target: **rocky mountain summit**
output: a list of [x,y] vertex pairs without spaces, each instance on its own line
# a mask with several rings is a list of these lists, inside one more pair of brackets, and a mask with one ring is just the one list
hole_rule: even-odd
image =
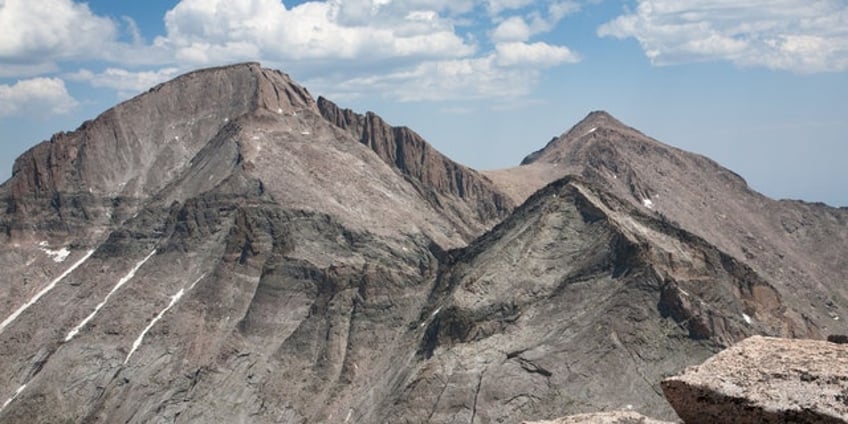
[[359,114],[311,94],[282,73],[250,63],[196,71],[167,82],[29,150],[16,161],[12,177],[0,187],[0,265],[0,402],[0,422],[213,422],[488,423],[548,420],[567,415],[625,410],[661,419],[676,419],[659,382],[752,335],[818,339],[848,332],[843,314],[848,306],[848,210],[792,201],[773,201],[749,189],[741,178],[706,158],[664,145],[597,111],[513,169],[479,172],[448,159],[409,128],[391,126],[374,113]]

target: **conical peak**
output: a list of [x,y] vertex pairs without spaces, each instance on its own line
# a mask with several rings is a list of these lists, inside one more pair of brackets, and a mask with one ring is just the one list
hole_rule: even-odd
[[573,128],[576,129],[582,129],[585,127],[601,128],[600,127],[610,128],[614,127],[619,128],[629,128],[606,111],[601,110],[597,110],[591,112]]
[[538,161],[556,161],[556,158],[560,157],[573,148],[574,143],[588,138],[592,138],[608,131],[623,133],[629,133],[635,130],[627,126],[607,112],[602,110],[597,110],[591,112],[579,122],[564,133],[557,137],[555,137],[543,148],[525,157],[521,163],[523,165]]
[[607,112],[603,110],[594,110],[596,111],[591,111],[584,119],[588,120],[589,119],[615,119],[612,115]]

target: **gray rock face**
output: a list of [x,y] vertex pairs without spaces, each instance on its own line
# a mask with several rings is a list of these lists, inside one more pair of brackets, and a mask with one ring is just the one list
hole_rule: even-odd
[[[431,205],[438,209],[445,208],[453,210],[456,217],[464,222],[458,226],[473,226],[475,222],[482,222],[490,226],[505,218],[516,205],[509,196],[501,192],[488,180],[475,171],[452,161],[434,149],[416,133],[407,127],[393,127],[384,122],[379,116],[371,112],[364,115],[358,114],[349,109],[343,109],[321,96],[318,100],[318,107],[325,118],[339,127],[347,131],[365,145],[369,147],[381,158],[413,181]],[[458,202],[451,200],[457,197],[466,201]]]
[[848,423],[848,347],[823,341],[805,340],[789,340],[756,336],[747,339],[716,355],[701,365],[686,369],[681,375],[669,378],[662,382],[663,391],[679,416],[687,423]]
[[[593,112],[575,126],[523,161],[523,165],[509,169],[483,173],[519,202],[543,186],[565,175],[575,175],[641,210],[700,237],[738,263],[743,263],[753,271],[752,277],[769,282],[775,291],[752,289],[749,294],[763,301],[792,306],[786,322],[768,324],[782,327],[778,333],[765,333],[790,337],[823,338],[830,334],[848,334],[848,322],[843,315],[848,311],[848,287],[844,284],[848,262],[848,256],[843,254],[848,246],[848,209],[794,201],[775,201],[751,190],[742,178],[707,158],[665,145],[620,122],[605,112]],[[765,320],[749,311],[743,311],[754,324]]]
[[594,413],[574,415],[553,420],[536,421],[530,422],[528,421],[523,424],[670,424],[670,422],[655,420],[633,412],[622,411],[618,412]]
[[[510,210],[511,204],[492,206],[490,217],[475,213],[478,199],[502,196],[480,182],[473,197],[429,185],[430,180],[410,181],[400,170],[321,115],[309,93],[281,73],[245,64],[190,73],[112,109],[77,130],[36,146],[19,159],[13,177],[0,188],[6,207],[0,217],[5,239],[0,259],[5,271],[0,282],[0,358],[0,399],[13,399],[0,414],[4,422],[122,421],[151,422],[180,418],[201,421],[314,422],[349,413],[348,405],[371,404],[386,397],[397,372],[396,356],[404,356],[405,325],[415,320],[444,249],[462,247]],[[427,172],[446,173],[432,167],[462,168],[442,156]],[[423,193],[439,192],[442,208]],[[378,345],[386,355],[372,355]]]
[[[252,422],[256,423],[517,422],[624,408],[662,419],[675,417],[662,395],[659,381],[750,335],[844,334],[841,312],[846,271],[840,255],[795,253],[815,239],[836,252],[848,250],[841,212],[807,204],[792,238],[761,240],[786,257],[785,270],[767,268],[774,263],[742,254],[737,223],[750,221],[754,236],[772,228],[771,217],[802,209],[774,209],[763,224],[756,216],[734,217],[728,226],[708,226],[709,234],[680,215],[703,207],[668,164],[684,164],[689,173],[725,183],[709,191],[734,199],[729,210],[739,212],[752,195],[736,177],[705,159],[666,147],[598,113],[553,144],[558,151],[586,134],[584,153],[543,151],[530,164],[490,177],[448,160],[408,129],[389,126],[374,114],[359,115],[312,96],[283,74],[250,63],[190,73],[119,105],[73,131],[36,146],[18,160],[13,177],[0,187],[0,267],[0,421],[15,423],[96,422]],[[629,187],[676,189],[661,196],[675,196],[683,205],[646,207]],[[602,178],[613,166],[632,177],[624,185]],[[817,276],[819,283],[788,284],[794,273]],[[579,170],[571,155],[592,167],[568,174],[546,173],[553,168]],[[822,311],[809,311],[810,299],[825,301]],[[645,157],[666,165],[646,172]],[[812,261],[797,270],[799,259]]]

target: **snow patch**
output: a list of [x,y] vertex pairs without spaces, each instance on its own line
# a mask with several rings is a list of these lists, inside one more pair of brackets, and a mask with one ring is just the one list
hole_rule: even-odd
[[91,249],[85,256],[75,263],[59,276],[48,284],[47,286],[36,294],[26,303],[20,307],[8,317],[0,325],[0,333],[12,322],[16,319],[27,309],[37,302],[42,297],[50,291],[63,279],[81,265],[94,253],[95,249]]
[[310,135],[310,132],[308,131],[303,131],[299,134],[304,135]]
[[10,404],[25,390],[27,384],[23,384],[23,385],[19,387],[13,395],[1,406],[0,407],[0,412],[1,412]]
[[753,322],[752,318],[748,315],[744,313],[742,313],[742,316],[746,323],[750,325],[750,324],[754,323]]
[[643,198],[642,201],[643,206],[649,209],[653,209],[654,204],[652,200],[648,198]]
[[207,274],[203,274],[197,279],[189,286],[188,290],[192,290],[206,275]]
[[283,110],[282,108],[278,108],[277,111],[278,114],[283,114]]
[[70,254],[70,251],[64,247],[58,250],[53,250],[48,248],[48,243],[45,241],[43,241],[38,244],[40,250],[52,258],[54,262],[60,263],[65,261]]
[[592,133],[596,131],[597,129],[597,127],[594,127],[592,128],[583,135],[587,135]]
[[99,311],[108,301],[112,295],[126,283],[131,280],[144,263],[156,253],[156,248],[150,254],[140,261],[122,278],[118,282],[106,296],[101,303],[98,304],[93,312],[86,317],[83,321],[70,331],[64,340],[64,342],[68,342],[74,338],[88,322],[92,320]]

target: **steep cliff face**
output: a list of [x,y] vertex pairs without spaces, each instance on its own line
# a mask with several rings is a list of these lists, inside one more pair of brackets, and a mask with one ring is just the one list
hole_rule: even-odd
[[479,221],[490,227],[504,218],[516,205],[506,194],[502,193],[487,179],[474,170],[461,165],[449,159],[434,149],[416,133],[407,127],[393,127],[373,112],[360,115],[349,109],[342,109],[327,99],[319,97],[318,106],[323,116],[335,125],[349,133],[371,149],[387,163],[394,167],[416,184],[431,204],[437,208],[457,211],[456,215],[467,224]]
[[[845,330],[838,314],[844,304],[845,261],[834,253],[800,252],[817,239],[825,248],[846,251],[842,212],[812,205],[766,201],[764,214],[739,216],[756,197],[739,178],[706,159],[661,145],[605,115],[597,113],[516,169],[483,175],[446,159],[409,129],[391,127],[374,114],[359,115],[311,95],[283,74],[250,63],[190,73],[120,105],[78,129],[35,147],[19,159],[14,176],[0,187],[2,242],[0,257],[0,418],[1,422],[288,422],[520,422],[602,410],[632,410],[665,419],[674,413],[661,397],[660,380],[751,334],[818,337]],[[709,195],[731,199],[714,213],[728,215],[719,222],[704,212],[697,184]],[[785,234],[757,239],[772,227],[777,216]],[[785,262],[774,262],[764,249],[773,249]],[[820,278],[793,282],[796,275]]]

